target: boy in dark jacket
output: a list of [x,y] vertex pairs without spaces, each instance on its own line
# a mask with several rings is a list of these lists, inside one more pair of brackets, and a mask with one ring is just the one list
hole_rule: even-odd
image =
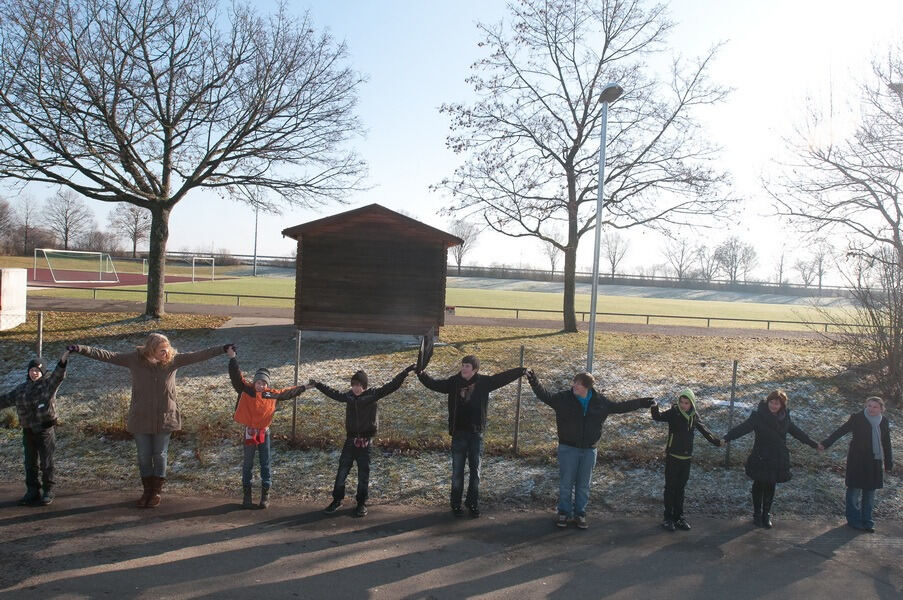
[[367,506],[372,438],[376,435],[378,424],[377,401],[399,389],[408,374],[414,370],[414,365],[410,365],[400,372],[388,383],[378,388],[368,390],[368,377],[362,369],[352,375],[349,392],[340,392],[313,379],[308,382],[329,398],[346,404],[346,416],[345,420],[346,436],[339,462],[339,466],[334,485],[332,503],[323,510],[324,514],[332,514],[341,506],[345,493],[345,483],[353,463],[357,463],[358,477],[356,499],[355,517],[364,517],[368,512]]
[[[27,369],[26,381],[0,396],[0,409],[15,405],[23,435],[24,463],[27,492],[19,501],[19,505],[48,505],[53,501],[55,433],[54,427],[57,422],[54,403],[57,390],[65,376],[69,352],[64,351],[55,369],[48,376],[45,372],[44,365],[40,358],[31,360]],[[41,482],[38,478],[39,466],[41,474]]]
[[479,499],[480,463],[483,444],[483,435],[486,425],[489,394],[524,375],[526,370],[522,367],[508,370],[491,376],[479,374],[479,359],[472,354],[462,358],[460,371],[447,379],[435,380],[422,371],[416,374],[423,385],[432,391],[447,394],[449,433],[452,437],[452,479],[450,499],[453,514],[457,517],[463,516],[462,501],[464,482],[464,465],[466,460],[469,472],[469,483],[464,503],[473,518],[480,517]]
[[689,477],[693,450],[694,433],[697,428],[709,442],[716,446],[721,446],[722,442],[707,429],[699,419],[697,412],[694,392],[688,388],[682,391],[677,402],[668,410],[662,413],[655,403],[651,408],[652,420],[669,423],[669,432],[666,453],[664,498],[664,520],[662,525],[667,531],[690,530],[690,526],[683,516],[685,488]]
[[555,411],[557,430],[559,440],[558,453],[560,478],[557,526],[564,529],[572,517],[579,529],[587,529],[586,508],[588,503],[590,482],[597,455],[595,445],[601,437],[602,426],[609,414],[624,413],[654,405],[653,398],[641,398],[618,403],[613,402],[594,389],[595,378],[589,373],[582,372],[575,375],[570,388],[551,394],[545,390],[532,370],[528,370],[526,375],[535,395]]

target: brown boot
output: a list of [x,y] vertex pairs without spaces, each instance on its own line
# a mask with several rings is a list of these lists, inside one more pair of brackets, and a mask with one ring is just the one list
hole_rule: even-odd
[[136,501],[136,506],[140,508],[146,508],[152,494],[152,483],[153,477],[141,477],[142,482],[143,486],[143,493],[141,497]]
[[162,500],[161,495],[163,484],[165,482],[165,478],[153,476],[151,477],[152,481],[151,495],[150,496],[147,505],[148,508],[153,508],[159,506]]

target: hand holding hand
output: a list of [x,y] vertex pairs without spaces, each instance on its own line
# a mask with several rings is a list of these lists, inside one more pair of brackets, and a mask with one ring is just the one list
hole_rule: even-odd
[[529,369],[525,369],[525,374],[529,383],[534,384],[538,383],[538,379],[534,371],[533,370],[528,368]]
[[818,443],[816,448],[818,452],[824,452],[825,450],[825,448],[823,444],[822,443]]
[[408,366],[404,369],[405,376],[411,372],[416,370],[417,365],[416,364],[412,364]]
[[66,351],[69,352],[73,352],[78,353],[79,351],[79,346],[75,344],[74,344],[66,346]]
[[317,383],[313,378],[311,378],[306,385],[306,387],[315,387]]
[[647,397],[645,398],[641,398],[642,401],[644,401],[646,407],[649,408],[656,404],[655,399],[651,397]]
[[238,351],[237,350],[237,346],[235,344],[231,343],[226,343],[228,344],[223,345],[223,351],[224,353],[228,353],[230,349],[231,349],[233,353]]
[[230,346],[229,346],[226,351],[227,356],[231,359],[236,357],[236,353],[234,347]]

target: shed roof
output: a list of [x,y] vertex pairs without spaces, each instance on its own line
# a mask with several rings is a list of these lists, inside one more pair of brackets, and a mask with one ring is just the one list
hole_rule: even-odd
[[366,231],[377,231],[391,237],[401,236],[428,241],[442,241],[447,248],[462,244],[464,240],[375,203],[366,206],[291,227],[283,230],[281,235],[298,239],[303,235],[323,235],[351,233]]

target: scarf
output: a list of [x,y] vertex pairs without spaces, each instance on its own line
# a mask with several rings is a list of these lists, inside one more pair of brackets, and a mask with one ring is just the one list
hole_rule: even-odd
[[877,460],[883,460],[883,452],[881,442],[880,423],[884,416],[880,414],[873,417],[868,414],[867,410],[864,410],[863,413],[868,422],[871,424],[872,434],[872,447],[874,458]]

